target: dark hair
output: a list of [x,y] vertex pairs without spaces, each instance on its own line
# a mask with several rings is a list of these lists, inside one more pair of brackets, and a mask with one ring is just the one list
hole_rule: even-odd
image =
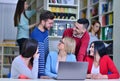
[[28,18],[25,13],[24,8],[24,3],[27,1],[25,0],[18,0],[15,12],[14,17],[14,25],[15,27],[18,26],[19,22],[20,22],[20,18],[23,11],[24,16],[28,19]]
[[[94,45],[94,53],[95,55],[97,51],[100,56],[101,57],[105,55],[106,55],[106,49],[105,45],[103,41],[94,41],[90,44],[90,48],[93,43]],[[89,51],[89,53],[90,53],[90,52]]]
[[40,18],[39,16],[40,20],[40,22],[43,20],[47,21],[45,20],[49,19],[54,19],[54,14],[51,12],[47,10],[45,10],[40,14]]
[[84,18],[80,18],[82,19],[78,19],[77,21],[79,24],[83,24],[86,29],[88,29],[89,23],[88,19]]
[[[93,25],[94,26],[97,22],[100,26],[101,28],[101,23],[99,21],[95,20],[93,20],[91,24],[92,25]],[[99,29],[96,33],[99,39],[100,39],[100,31],[101,33],[100,27]],[[89,30],[90,33],[92,30],[92,26],[91,26]]]
[[34,55],[36,51],[38,46],[38,42],[36,40],[32,39],[27,39],[23,44],[22,50],[22,54],[21,55],[26,58],[33,57],[33,55]]

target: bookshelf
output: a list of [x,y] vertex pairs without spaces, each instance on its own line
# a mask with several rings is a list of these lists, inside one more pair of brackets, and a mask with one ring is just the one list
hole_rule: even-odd
[[[80,18],[88,18],[91,24],[91,21],[95,20],[99,20],[101,24],[101,33],[100,40],[104,41],[106,44],[113,44],[113,36],[114,22],[113,23],[114,18],[112,17],[114,17],[113,6],[113,0],[80,0]],[[113,51],[108,50],[110,51],[108,52],[111,58],[113,58]],[[113,50],[113,48],[110,49]]]
[[8,77],[9,74],[11,69],[11,65],[14,58],[15,57],[18,55],[19,55],[19,50],[18,46],[17,46],[10,44],[1,44],[0,47],[0,76],[1,78],[5,78]]
[[73,27],[73,23],[79,18],[79,0],[44,0],[44,9],[49,10],[54,13],[55,17],[54,22],[54,24],[49,33],[49,37],[55,38],[59,38],[63,36],[62,35],[65,29],[71,27]]

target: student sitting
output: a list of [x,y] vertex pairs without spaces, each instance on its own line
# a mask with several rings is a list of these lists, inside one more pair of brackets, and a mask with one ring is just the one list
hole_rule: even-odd
[[[114,63],[106,53],[106,49],[104,43],[101,41],[95,41],[91,43],[89,51],[89,55],[86,57],[85,61],[87,61],[89,63],[88,70],[87,78],[94,79],[114,79],[119,78],[119,74],[117,69]],[[111,72],[112,73],[108,74],[109,70]]]
[[76,62],[76,58],[74,54],[76,45],[76,43],[74,39],[67,37],[63,38],[61,41],[60,39],[60,43],[58,45],[59,52],[50,52],[48,55],[46,65],[45,71],[46,75],[52,78],[56,78],[57,76],[58,66],[60,61],[69,61]]
[[36,79],[38,76],[38,55],[39,57],[38,52],[37,46],[38,48],[38,42],[32,39],[27,39],[24,43],[23,45],[22,54],[18,56],[13,60],[11,70],[11,78],[15,78],[30,79]]

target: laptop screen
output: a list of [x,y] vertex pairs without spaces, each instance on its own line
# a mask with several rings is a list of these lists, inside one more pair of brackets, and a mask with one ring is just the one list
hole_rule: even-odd
[[88,63],[86,62],[59,62],[58,69],[58,74],[57,79],[60,80],[58,79],[63,80],[68,80],[66,79],[71,80],[76,80],[74,79],[78,80],[76,79],[81,80],[87,79],[86,78],[87,71],[88,65]]

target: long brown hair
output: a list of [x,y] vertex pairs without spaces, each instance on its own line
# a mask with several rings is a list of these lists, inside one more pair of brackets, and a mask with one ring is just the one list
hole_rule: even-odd
[[15,27],[18,26],[19,21],[20,23],[20,18],[23,11],[24,16],[28,19],[28,18],[25,13],[24,9],[24,5],[26,1],[27,0],[18,0],[15,12],[14,17],[14,25]]
[[[92,30],[92,26],[94,26],[97,22],[100,26],[101,28],[101,25],[99,21],[95,20],[93,20],[91,24],[91,26],[89,30],[90,33]],[[100,27],[99,29],[96,33],[96,34],[98,38],[99,40],[100,38],[100,34],[101,32]]]

